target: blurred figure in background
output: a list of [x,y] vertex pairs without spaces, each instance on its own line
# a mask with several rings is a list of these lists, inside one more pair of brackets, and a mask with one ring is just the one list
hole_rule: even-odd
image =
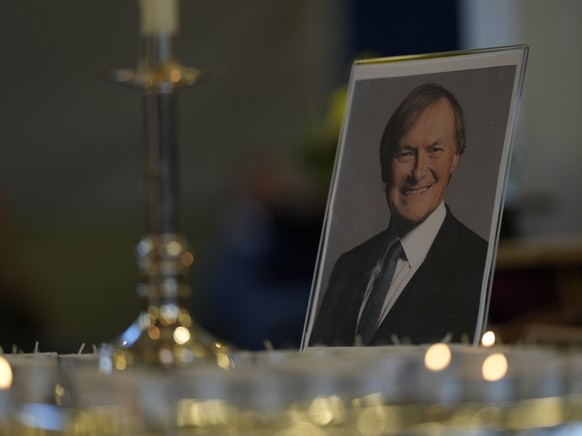
[[194,297],[199,299],[193,308],[196,319],[211,332],[243,349],[253,350],[264,349],[267,340],[274,348],[296,348],[300,347],[316,260],[339,131],[345,105],[346,90],[342,87],[331,96],[329,111],[323,122],[316,123],[305,144],[296,155],[288,155],[265,148],[248,152],[249,161],[242,172],[240,187],[220,224],[218,241],[211,261],[199,268],[204,277],[201,289],[194,292]]
[[323,214],[322,202],[309,187],[296,169],[284,157],[267,152],[261,152],[256,154],[242,181],[242,188],[228,209],[220,226],[217,251],[213,261],[205,267],[204,300],[203,308],[210,309],[195,315],[210,331],[244,349],[254,350],[264,348],[264,341],[270,341],[275,348],[299,347],[314,268]]

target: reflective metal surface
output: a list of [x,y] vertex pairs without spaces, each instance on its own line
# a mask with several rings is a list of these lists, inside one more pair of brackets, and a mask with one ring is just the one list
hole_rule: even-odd
[[125,69],[112,72],[110,78],[120,84],[139,89],[144,96],[145,134],[145,167],[146,233],[137,246],[137,261],[141,279],[137,289],[138,294],[144,301],[144,310],[133,324],[112,344],[103,346],[100,351],[101,370],[107,372],[144,364],[167,367],[195,364],[203,361],[215,364],[221,368],[228,369],[233,365],[229,349],[216,341],[198,326],[188,310],[190,299],[189,268],[195,259],[184,237],[180,232],[178,127],[177,122],[177,94],[181,88],[194,85],[212,76],[212,72],[202,73],[194,68],[185,67],[176,60],[175,51],[177,32],[178,1],[142,0],[139,3],[142,20],[140,31],[139,60],[136,70]]

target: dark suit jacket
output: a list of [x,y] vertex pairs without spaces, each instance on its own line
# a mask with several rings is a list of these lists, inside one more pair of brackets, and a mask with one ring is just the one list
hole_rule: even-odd
[[[472,342],[476,329],[488,243],[457,220],[447,207],[446,217],[424,261],[409,282],[379,327],[370,345],[390,344],[393,333],[401,340],[407,338],[414,344],[438,342],[451,332],[455,343],[466,333]],[[310,345],[320,344],[338,346],[354,345],[358,316],[365,292],[374,268],[386,249],[388,234],[384,231],[339,257],[335,265],[309,340]]]

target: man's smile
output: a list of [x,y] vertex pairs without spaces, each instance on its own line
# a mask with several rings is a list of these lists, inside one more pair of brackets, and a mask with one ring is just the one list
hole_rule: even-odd
[[401,193],[406,196],[414,196],[422,194],[428,190],[433,185],[430,185],[419,188],[408,188],[404,187],[401,189]]

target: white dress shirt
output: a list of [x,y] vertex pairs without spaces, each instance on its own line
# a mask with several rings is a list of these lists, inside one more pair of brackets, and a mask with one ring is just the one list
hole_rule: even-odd
[[[446,216],[446,208],[443,201],[437,208],[437,209],[419,225],[404,236],[401,240],[401,243],[406,257],[398,260],[397,266],[380,315],[380,325],[404,289],[425,259],[430,248]],[[372,274],[365,293],[358,317],[358,323],[371,292],[374,283],[381,269],[385,253],[383,257],[379,260]]]

